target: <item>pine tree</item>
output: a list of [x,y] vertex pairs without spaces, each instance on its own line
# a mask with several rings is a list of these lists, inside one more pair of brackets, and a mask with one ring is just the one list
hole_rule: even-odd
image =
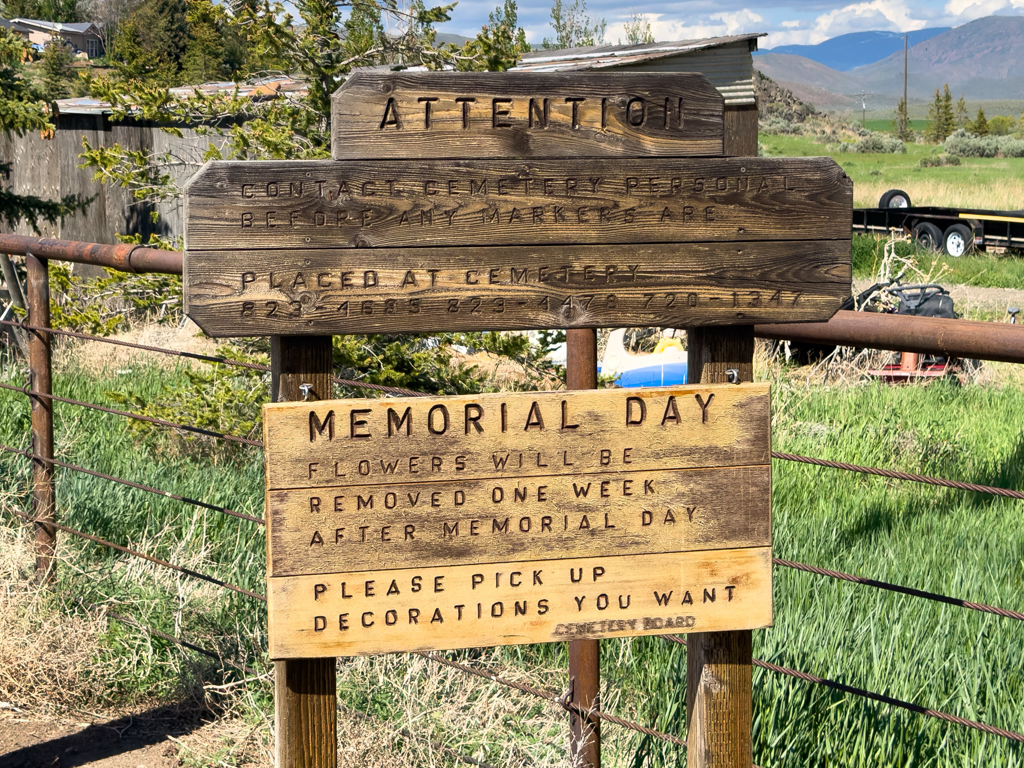
[[914,140],[914,132],[911,126],[906,103],[902,98],[898,105],[894,119],[891,124],[893,128],[893,134],[902,141],[906,142]]
[[503,7],[496,8],[489,16],[488,24],[483,26],[481,31],[476,38],[467,42],[462,48],[456,68],[462,71],[484,70],[489,71],[505,71],[515,66],[521,58],[522,54],[529,51],[530,47],[525,38],[525,31],[518,26],[518,10],[515,0],[505,0]]
[[954,124],[957,129],[962,129],[969,123],[969,117],[964,97],[962,94],[956,105],[954,117]]
[[73,78],[71,46],[61,38],[53,37],[45,46],[42,57],[44,76],[44,86],[47,96],[51,101],[66,98],[70,95]]
[[933,101],[929,107],[928,117],[930,124],[926,133],[926,139],[933,143],[942,143],[953,132],[955,120],[953,111],[951,94],[947,84],[941,93],[937,88]]
[[943,142],[955,129],[955,120],[951,93],[948,84],[945,84],[943,93],[941,114],[942,114]]
[[970,124],[968,130],[978,136],[985,136],[990,134],[990,128],[987,120],[982,108],[979,108],[975,119]]

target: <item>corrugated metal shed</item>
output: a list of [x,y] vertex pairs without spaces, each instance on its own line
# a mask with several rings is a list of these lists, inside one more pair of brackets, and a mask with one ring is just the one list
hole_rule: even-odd
[[[218,82],[192,86],[186,86],[168,89],[170,94],[177,97],[187,97],[197,92],[207,95],[232,94],[237,87],[239,96],[254,98],[279,97],[297,98],[305,95],[308,91],[306,83],[300,80],[284,77],[263,79],[247,84],[238,84],[231,82]],[[91,98],[81,98],[64,99],[56,101],[58,113],[64,115],[110,115],[111,109],[108,103]]]
[[757,50],[757,39],[766,33],[749,34],[640,45],[611,45],[555,50],[543,50],[525,54],[516,71],[553,72],[588,69],[627,69],[631,71],[685,71],[702,73],[721,92],[727,106],[754,105],[752,52]]

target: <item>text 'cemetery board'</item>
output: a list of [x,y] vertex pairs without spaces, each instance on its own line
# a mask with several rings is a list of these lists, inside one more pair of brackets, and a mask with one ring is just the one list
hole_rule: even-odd
[[186,196],[185,308],[190,317],[213,336],[417,332],[619,326],[672,326],[828,320],[849,294],[852,184],[831,158],[726,158],[697,156],[721,154],[723,108],[719,94],[699,75],[635,74],[539,75],[458,75],[451,73],[388,73],[353,77],[333,100],[335,161],[210,163],[190,183]]
[[666,388],[270,404],[264,407],[267,484],[268,600],[271,657],[300,658],[680,632],[758,628],[771,625],[770,412],[768,385],[744,384]]

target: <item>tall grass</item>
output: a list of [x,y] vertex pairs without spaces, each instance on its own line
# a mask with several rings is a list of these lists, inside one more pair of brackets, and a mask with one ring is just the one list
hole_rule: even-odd
[[[782,569],[775,569],[775,627],[755,633],[755,656],[1009,729],[1024,732],[1024,680],[1019,663],[1024,631],[1020,622]],[[789,463],[774,462],[774,546],[777,556],[1020,610],[1024,568],[1024,526],[1020,525],[1021,502]],[[1011,387],[958,386],[944,381],[927,386],[809,386],[794,372],[781,372],[773,389],[773,446],[779,450],[1016,488],[1024,487],[1024,391]],[[1024,756],[1014,743],[757,669],[754,678],[755,761],[762,766],[1020,766]],[[466,687],[452,674],[413,657],[398,655],[342,661],[339,668],[341,702],[496,763],[559,765],[565,756],[565,716],[520,694],[501,694],[489,683]],[[154,553],[259,592],[264,582],[264,539],[260,526],[65,471],[58,472],[58,514],[64,523]],[[90,544],[63,537],[59,592],[70,597],[63,610],[109,601],[155,628],[199,639],[266,669],[263,607],[244,597],[167,573]],[[262,467],[259,452],[242,452],[218,465],[133,438],[118,418],[57,404],[57,446],[62,459],[259,516],[262,502]],[[654,637],[602,642],[603,705],[606,710],[685,737],[686,650]],[[204,676],[216,676],[218,664],[183,660],[179,651],[112,622],[102,650],[111,700],[175,696]],[[555,644],[456,653],[552,690],[565,690],[565,647]],[[58,373],[55,391],[101,403],[111,390],[152,395],[180,373],[136,364],[129,376],[71,369]],[[684,765],[682,749],[605,725],[605,752],[610,766]],[[26,400],[13,392],[0,392],[0,443],[24,446],[28,427]],[[2,456],[0,462],[5,502],[27,508],[28,464],[20,457]],[[269,687],[262,687],[256,705],[270,711]],[[448,764],[448,758],[424,756],[421,763]]]

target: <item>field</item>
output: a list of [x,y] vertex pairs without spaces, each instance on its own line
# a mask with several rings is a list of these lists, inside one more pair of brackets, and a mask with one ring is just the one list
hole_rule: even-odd
[[[1024,210],[1024,158],[965,158],[961,165],[924,168],[920,165],[921,159],[939,152],[939,147],[926,144],[908,144],[906,154],[868,154],[838,153],[832,155],[854,181],[854,206],[859,207],[876,207],[882,193],[895,187],[908,193],[913,204],[1005,210]],[[761,134],[760,141],[767,156],[817,156],[830,153],[828,148],[805,137]]]
[[[16,517],[4,513],[0,543],[0,698],[25,710],[56,715],[203,701],[233,725],[210,743],[181,742],[190,765],[268,765],[272,686],[263,657],[265,611],[251,599],[110,552],[101,546],[64,537],[57,590],[42,601],[22,581],[32,564]],[[755,633],[756,657],[1018,731],[1024,730],[1024,683],[1018,664],[1024,628],[1019,622],[777,568],[775,576],[775,628]],[[1005,607],[1020,608],[1024,530],[1019,524],[1019,502],[775,461],[775,555]],[[758,377],[773,379],[774,449],[1014,488],[1024,485],[1024,385],[1009,366],[991,366],[977,384],[895,388],[862,382],[849,368],[829,384],[760,354]],[[341,660],[338,685],[343,706],[377,719],[343,715],[348,766],[455,764],[438,743],[494,765],[564,765],[565,718],[535,700],[405,655]],[[1016,766],[1024,763],[1020,749],[1002,740],[756,669],[754,711],[755,761],[761,766]],[[59,517],[64,523],[260,592],[264,573],[263,532],[254,524],[63,470],[58,481]],[[60,459],[259,516],[262,509],[262,458],[254,448],[225,449],[131,428],[116,417],[57,404],[57,441]],[[603,705],[607,711],[685,737],[685,649],[650,638],[603,642]],[[116,406],[114,393],[147,399],[167,397],[166,386],[185,385],[189,369],[159,368],[143,358],[103,368],[74,350],[62,352],[54,390],[67,396]],[[565,647],[552,645],[458,652],[456,656],[557,692],[565,689]],[[607,765],[668,766],[683,763],[678,748],[605,726]],[[105,606],[169,634],[178,634],[250,666],[244,675],[119,622],[95,619]],[[28,412],[23,396],[0,392],[0,443],[24,446]],[[4,510],[27,509],[27,462],[5,454],[0,461]],[[222,370],[216,387],[264,387],[260,379],[235,380]],[[6,366],[3,380],[21,381],[17,366]],[[63,631],[47,637],[56,620]]]

